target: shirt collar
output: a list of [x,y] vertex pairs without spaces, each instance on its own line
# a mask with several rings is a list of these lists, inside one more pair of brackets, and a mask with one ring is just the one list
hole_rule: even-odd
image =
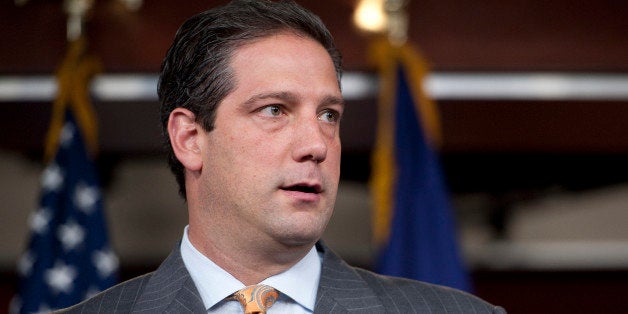
[[[195,284],[207,309],[212,307],[236,291],[244,287],[243,283],[221,268],[194,247],[188,237],[188,225],[184,230],[180,249],[183,261]],[[316,299],[316,295],[320,277],[321,267],[321,260],[314,245],[306,256],[291,268],[281,273],[266,279],[260,282],[273,287],[304,307],[313,312]]]
[[281,273],[263,280],[261,283],[266,284],[275,288],[309,310],[313,312],[321,271],[321,261],[314,245],[306,256],[291,268]]
[[221,268],[200,252],[193,246],[188,237],[188,230],[189,226],[185,226],[183,237],[180,248],[182,259],[200,294],[206,309],[210,308],[239,289],[243,288],[243,284],[230,274]]

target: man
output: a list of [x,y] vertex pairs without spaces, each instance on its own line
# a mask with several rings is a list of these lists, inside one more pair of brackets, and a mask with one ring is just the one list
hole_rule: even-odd
[[[114,312],[241,313],[248,305],[240,299],[249,291],[260,292],[258,300],[262,311],[267,306],[269,313],[339,313],[351,311],[372,313],[471,312],[486,313],[504,311],[472,296],[452,289],[403,279],[386,277],[348,266],[319,240],[333,211],[339,179],[341,150],[339,126],[344,107],[340,89],[341,60],[328,31],[316,16],[293,3],[241,0],[194,16],[182,25],[163,63],[159,87],[164,132],[167,138],[170,164],[188,204],[189,224],[184,231],[183,239],[155,272],[130,280],[68,310],[72,312]],[[266,285],[239,290],[261,283]]]

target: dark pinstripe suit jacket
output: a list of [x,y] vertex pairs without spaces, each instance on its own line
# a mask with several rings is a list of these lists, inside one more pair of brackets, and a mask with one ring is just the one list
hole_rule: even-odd
[[[349,266],[328,248],[320,243],[316,246],[323,254],[323,262],[315,309],[315,313],[444,313],[505,313],[502,308],[493,306],[469,294],[449,288],[403,279],[383,276],[361,269]],[[130,280],[111,288],[84,302],[62,311],[62,313],[134,313],[138,312],[153,313],[206,313],[202,300],[183,262],[178,245],[156,271]]]

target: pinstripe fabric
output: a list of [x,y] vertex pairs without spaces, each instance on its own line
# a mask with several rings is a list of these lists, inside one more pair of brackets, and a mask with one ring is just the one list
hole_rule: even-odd
[[324,260],[319,287],[315,313],[347,313],[351,312],[362,313],[499,313],[506,313],[503,308],[494,306],[474,296],[461,291],[449,288],[406,279],[383,276],[361,269],[349,266],[329,249],[319,242],[317,248],[324,251]]
[[155,272],[135,278],[111,288],[86,301],[58,313],[206,313],[205,309],[199,294],[182,260],[178,244],[168,257]]
[[[351,267],[342,260],[323,244],[319,242],[316,248],[323,253],[323,263],[314,314],[327,313],[467,313],[506,313],[502,308],[493,306],[472,295],[453,289],[405,279],[382,276],[362,269]],[[170,255],[155,272],[125,282],[103,292],[91,299],[58,313],[206,313],[200,296],[183,262],[177,245]]]

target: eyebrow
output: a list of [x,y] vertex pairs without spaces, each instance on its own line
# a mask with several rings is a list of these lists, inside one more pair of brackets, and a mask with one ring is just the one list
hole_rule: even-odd
[[273,99],[277,99],[292,103],[297,102],[298,98],[295,94],[288,92],[270,92],[268,93],[263,93],[254,95],[244,102],[245,105],[249,105],[261,100],[272,98]]
[[339,105],[343,107],[345,106],[345,102],[343,98],[342,97],[330,96],[326,96],[321,103],[321,105],[325,106],[332,105]]
[[[260,100],[269,99],[276,99],[284,101],[288,103],[295,103],[299,101],[299,97],[295,94],[291,92],[271,92],[267,93],[262,93],[254,95],[245,101],[243,105],[250,105]],[[345,102],[343,98],[330,95],[324,97],[320,104],[324,106],[331,105],[340,105],[344,107]]]

